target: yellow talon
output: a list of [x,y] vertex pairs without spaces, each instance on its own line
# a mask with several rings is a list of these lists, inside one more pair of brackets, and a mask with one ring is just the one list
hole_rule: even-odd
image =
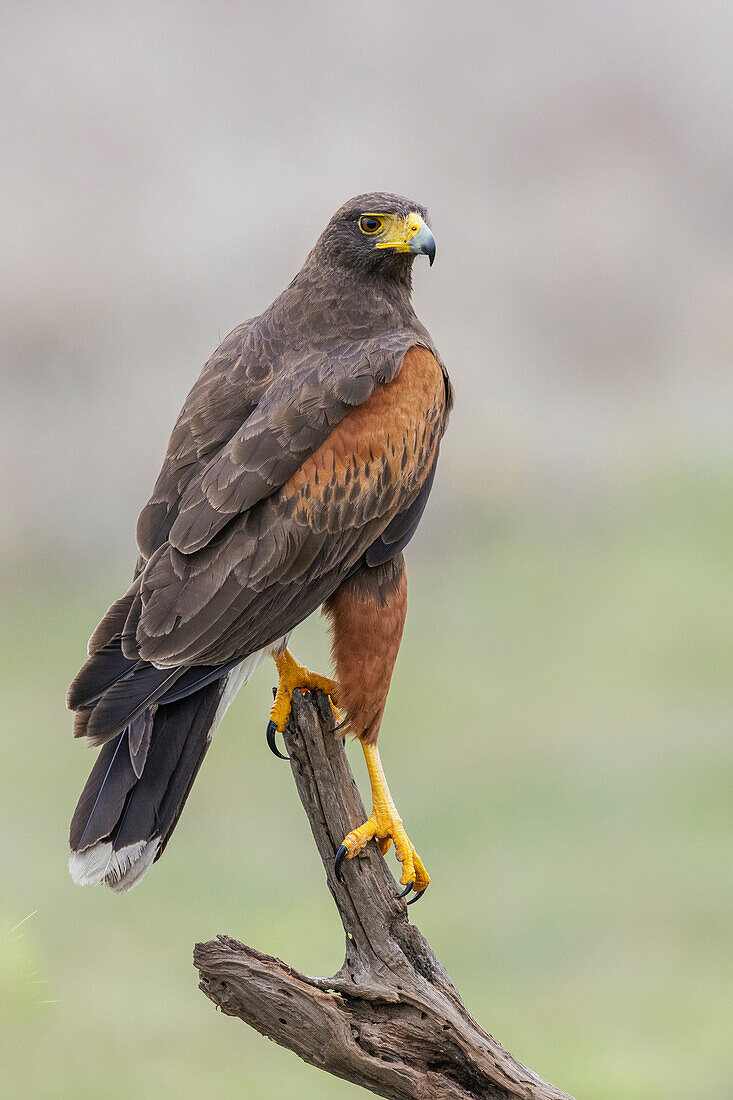
[[336,724],[341,724],[341,716],[334,702],[337,689],[336,681],[312,672],[298,662],[286,648],[282,654],[274,657],[279,677],[279,683],[274,703],[270,713],[270,719],[275,725],[278,732],[284,732],[290,717],[293,691],[297,689],[310,691],[321,690],[329,697]]
[[347,859],[351,859],[361,851],[371,839],[376,839],[381,852],[385,854],[393,841],[398,860],[402,863],[401,883],[406,886],[411,882],[416,895],[425,890],[430,882],[430,877],[406,832],[389,790],[377,747],[362,743],[372,790],[373,807],[371,815],[366,822],[348,834],[343,841]]

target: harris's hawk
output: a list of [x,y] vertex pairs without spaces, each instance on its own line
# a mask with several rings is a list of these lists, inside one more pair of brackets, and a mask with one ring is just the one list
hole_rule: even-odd
[[[235,328],[211,357],[190,393],[174,428],[158,480],[136,526],[139,555],[132,586],[109,610],[89,641],[89,657],[68,691],[75,732],[101,749],[70,823],[70,872],[78,884],[103,883],[122,893],[137,883],[167,844],[214,732],[236,693],[266,654],[274,656],[280,682],[267,731],[273,749],[275,732],[285,730],[294,689],[321,689],[329,693],[341,736],[350,731],[362,741],[372,787],[373,809],[368,820],[349,834],[336,855],[337,869],[375,837],[383,853],[394,840],[404,885],[420,896],[430,881],[391,799],[377,749],[379,729],[406,614],[406,578],[402,551],[416,530],[430,492],[451,402],[451,387],[443,364],[411,305],[411,270],[416,255],[435,256],[435,243],[424,208],[398,195],[375,193],[355,197],[336,212],[291,284],[261,315]],[[286,646],[291,630],[321,606],[331,622],[336,681],[312,673],[297,662]]]

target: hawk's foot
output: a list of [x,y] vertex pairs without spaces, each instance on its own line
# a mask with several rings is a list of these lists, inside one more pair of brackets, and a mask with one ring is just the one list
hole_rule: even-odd
[[402,863],[402,874],[399,882],[407,888],[398,896],[403,897],[413,888],[416,895],[408,904],[412,904],[420,898],[430,883],[430,877],[407,834],[388,788],[378,751],[375,745],[367,745],[362,742],[372,789],[373,803],[372,813],[365,823],[350,832],[345,838],[335,857],[335,869],[337,877],[341,882],[341,870],[345,859],[351,859],[361,851],[371,839],[375,839],[382,854],[386,854],[393,841],[398,860]]
[[287,648],[281,654],[274,657],[279,677],[279,682],[267,729],[267,740],[270,747],[275,754],[286,760],[278,750],[275,743],[275,733],[284,731],[290,718],[293,691],[297,689],[304,691],[320,690],[327,694],[333,711],[336,727],[341,723],[341,716],[334,702],[337,689],[336,681],[312,672],[298,662]]

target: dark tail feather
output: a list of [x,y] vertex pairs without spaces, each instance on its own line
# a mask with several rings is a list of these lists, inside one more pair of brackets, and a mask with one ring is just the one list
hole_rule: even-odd
[[139,590],[141,577],[137,577],[126,594],[115,602],[109,609],[93,633],[88,644],[88,652],[90,656],[97,652],[101,647],[107,643],[116,635],[121,635],[135,596]]
[[223,682],[219,681],[176,703],[159,708],[154,727],[154,739],[143,774],[131,794],[115,835],[114,848],[118,850],[142,840],[160,839],[160,854],[176,824],[210,742],[210,732],[222,692]]
[[197,666],[189,668],[165,692],[160,699],[160,703],[173,703],[223,677],[239,663],[241,659],[236,659],[226,664],[217,666]]
[[83,734],[95,744],[102,745],[124,730],[157,701],[183,674],[186,668],[160,669],[150,664],[139,662],[130,673],[114,681],[94,705],[84,726]]
[[67,693],[67,705],[69,709],[76,710],[81,707],[90,708],[96,704],[107,689],[119,680],[132,674],[134,670],[141,662],[128,659],[122,653],[120,642],[120,635],[116,635],[111,640],[100,646],[84,665],[73,681]]
[[67,706],[74,711],[74,737],[87,737],[98,746],[106,743],[121,731],[122,722],[129,728],[130,753],[138,778],[148,749],[155,699],[159,705],[174,703],[225,676],[240,661],[236,660],[220,666],[201,666],[184,670],[159,670],[141,661],[132,661],[122,656],[118,638],[109,643],[87,662],[70,687],[67,697]]
[[[181,678],[189,681],[188,692],[222,674],[218,669],[201,669],[213,675],[199,683],[194,670],[187,670],[185,666],[161,669],[141,660],[127,658],[122,651],[120,634],[116,633],[95,650],[72,682],[67,695],[67,706],[75,711],[74,732],[75,737],[87,736],[97,746],[105,745],[132,724],[130,745],[132,757],[137,757],[142,746],[144,763],[145,713],[167,694]],[[124,606],[125,598],[118,603]],[[195,676],[185,675],[193,671]]]
[[[209,744],[214,720],[226,683],[224,677],[175,702],[151,708],[128,729],[103,747],[86,785],[73,818],[70,837],[72,852],[69,864],[72,876],[78,884],[103,883],[122,893],[135,885],[162,852],[177,822]],[[138,776],[136,768],[145,749],[146,754]]]
[[135,774],[139,780],[144,768],[150,746],[155,714],[157,709],[155,705],[146,710],[128,726],[128,743],[130,760]]
[[122,812],[128,795],[136,780],[127,743],[128,735],[125,731],[114,740],[106,744],[99,754],[78,802],[70,827],[70,845],[73,851],[82,851],[109,835],[117,823]]

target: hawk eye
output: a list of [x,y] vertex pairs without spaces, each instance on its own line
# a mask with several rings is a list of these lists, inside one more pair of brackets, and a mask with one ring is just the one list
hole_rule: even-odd
[[359,222],[359,226],[362,232],[367,235],[374,235],[382,228],[383,222],[381,218],[371,215],[365,215],[360,218]]

